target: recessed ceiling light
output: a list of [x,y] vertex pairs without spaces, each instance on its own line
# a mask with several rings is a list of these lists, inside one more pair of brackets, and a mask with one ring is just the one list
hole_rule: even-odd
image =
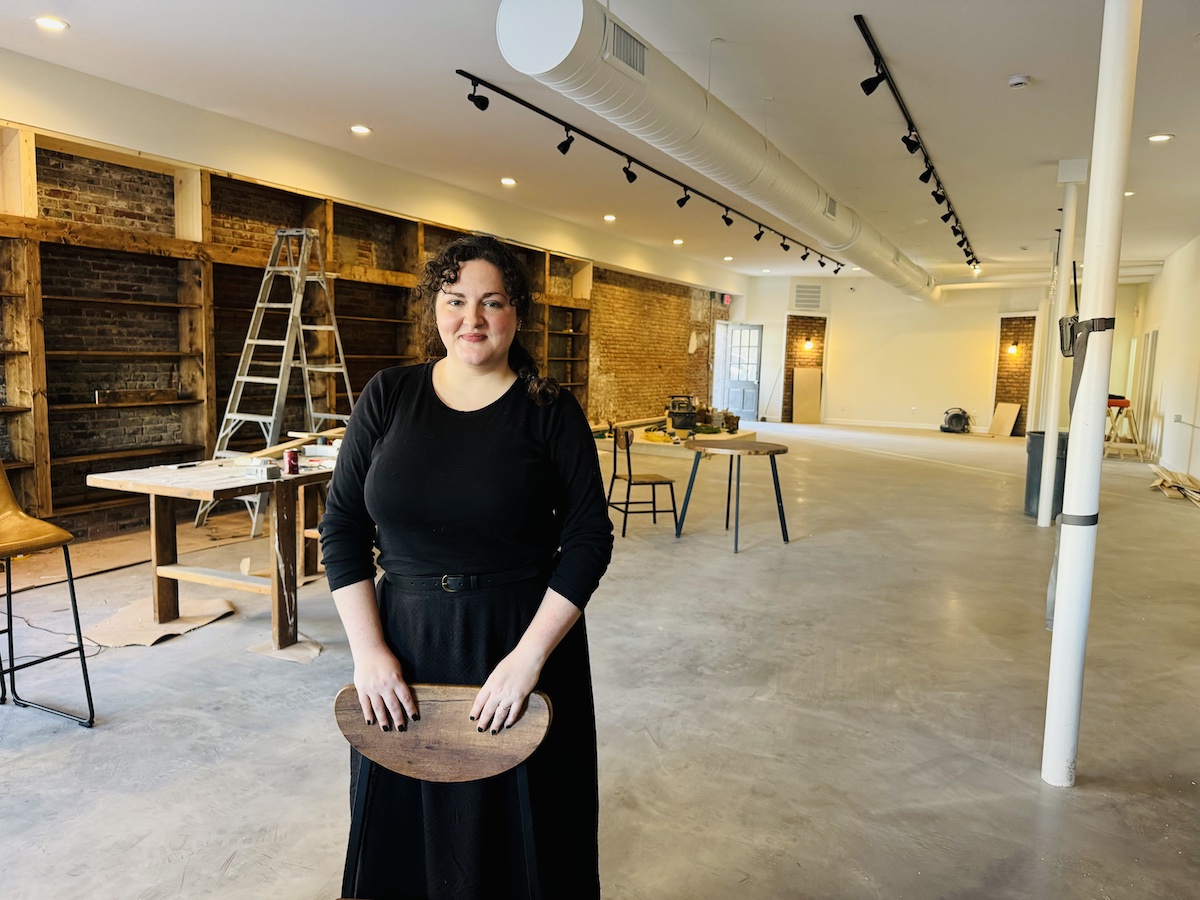
[[1157,133],[1149,135],[1147,139],[1151,142],[1161,143],[1169,141],[1175,136],[1170,133]]
[[44,30],[58,32],[64,31],[69,27],[69,23],[59,18],[52,16],[39,16],[34,19],[36,25]]
[[603,216],[604,221],[608,222],[612,222],[616,220],[616,216],[612,214],[607,214]]
[[851,271],[858,272],[856,271],[861,271],[861,267],[855,266],[851,267]]
[[1133,196],[1135,192],[1133,191],[1125,191],[1123,196],[1128,197]]
[[727,262],[733,260],[733,256],[725,256],[724,255],[723,260]]
[[762,268],[762,273],[767,274],[768,274],[772,271],[768,268],[764,268],[763,270]]
[[682,239],[677,238],[673,240],[673,244],[676,245],[681,245],[684,243],[683,239]]
[[500,179],[501,184],[505,186],[514,186],[517,184],[516,180],[510,177],[504,177]]
[[371,133],[372,129],[368,126],[361,124],[355,124],[350,127],[351,132],[358,135],[366,135]]

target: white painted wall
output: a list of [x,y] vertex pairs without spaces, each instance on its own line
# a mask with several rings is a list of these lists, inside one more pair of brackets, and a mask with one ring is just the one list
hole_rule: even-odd
[[[1197,428],[1200,423],[1200,236],[1166,259],[1161,274],[1155,277],[1148,287],[1142,315],[1138,319],[1140,333],[1156,328],[1160,331],[1151,410],[1151,429],[1141,437],[1159,450],[1160,464],[1168,469],[1200,477],[1200,441],[1197,437]],[[1173,422],[1174,415],[1182,416],[1182,423]]]

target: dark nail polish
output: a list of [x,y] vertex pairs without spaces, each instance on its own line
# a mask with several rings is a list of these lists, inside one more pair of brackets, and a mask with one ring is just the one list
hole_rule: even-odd
[[373,720],[368,719],[364,722],[367,726],[371,726],[374,724]]
[[473,715],[468,717],[470,721],[475,721],[475,717]]
[[412,720],[415,721],[419,721],[420,719],[420,715],[419,713],[412,715]]
[[478,727],[477,730],[477,732],[481,733],[483,732],[483,728],[482,727]]
[[507,729],[511,729],[512,725],[506,725],[505,728]]
[[497,734],[497,730],[493,730],[489,733],[494,736]]
[[398,727],[398,731],[403,732],[407,731],[407,726],[405,725],[401,725]]
[[382,726],[382,731],[386,732],[390,731],[390,726],[386,725]]

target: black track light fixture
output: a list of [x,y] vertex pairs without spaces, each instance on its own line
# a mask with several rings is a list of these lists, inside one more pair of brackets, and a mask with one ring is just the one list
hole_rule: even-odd
[[[764,225],[745,213],[740,211],[700,190],[691,187],[596,136],[534,105],[499,86],[462,69],[456,69],[455,73],[469,82],[471,87],[468,99],[481,111],[487,109],[491,98],[477,93],[481,88],[510,101],[554,123],[564,130],[564,138],[555,145],[561,155],[567,155],[576,138],[581,138],[606,150],[625,161],[622,171],[627,182],[632,184],[638,180],[640,171],[644,170],[683,191],[676,203],[682,209],[694,195],[722,210],[721,221],[730,228],[738,217],[756,226],[757,230],[752,236],[759,243],[768,231],[782,239],[782,246],[786,250],[794,244],[804,247],[802,243]],[[807,246],[804,258],[808,255]]]
[[801,261],[806,261],[809,257],[811,252],[809,248],[805,246],[805,252],[800,256]]
[[955,214],[951,208],[947,212],[940,217],[943,222],[948,222]]
[[841,263],[838,263],[835,268],[834,270],[834,274],[840,274],[840,271],[841,273],[843,267]]
[[935,172],[934,168],[930,163],[926,162],[926,166],[923,172],[919,176],[919,180],[923,183],[928,184]]
[[921,148],[921,142],[914,128],[901,138],[902,142],[905,146],[910,154],[916,154]]
[[930,193],[932,197],[938,205],[942,205],[946,203],[946,196],[943,188],[939,185],[935,190]]
[[859,83],[865,95],[870,96],[882,84],[887,80],[887,76],[880,68],[877,63],[877,73]]
[[826,268],[826,260],[822,255],[818,260],[818,265],[822,268]]
[[954,236],[959,237],[964,237],[965,241],[964,230],[956,223],[954,224],[951,229]]
[[958,241],[956,242],[958,247],[962,248],[966,245],[967,241],[965,237],[960,237]]
[[790,251],[791,247],[786,238],[781,241],[780,246],[785,252]]
[[468,95],[467,99],[471,101],[479,111],[486,111],[491,100],[486,96],[480,95],[476,93],[479,86],[479,81],[471,81],[472,86],[471,91]]

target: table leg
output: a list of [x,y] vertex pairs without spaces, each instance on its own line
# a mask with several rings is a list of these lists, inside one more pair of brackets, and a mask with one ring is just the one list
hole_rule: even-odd
[[297,509],[298,522],[296,530],[298,559],[303,565],[302,572],[304,576],[316,575],[319,567],[319,546],[317,541],[305,537],[305,532],[316,525],[319,519],[319,497],[320,485],[311,484],[299,486]]
[[[737,484],[735,501],[734,524],[734,549],[735,555],[738,551],[739,526],[740,512],[740,486],[741,456],[737,455]],[[731,469],[732,467],[733,457],[731,457]]]
[[[730,497],[732,488],[734,469],[734,456],[731,455],[729,461],[729,469],[727,481],[727,499],[726,510],[725,529],[729,530],[730,514]],[[740,466],[740,456],[738,460]],[[740,477],[740,468],[739,469],[739,479]]]
[[702,455],[702,451],[697,451],[695,455],[693,466],[691,472],[687,489],[676,527],[676,538],[678,539],[681,535],[687,510],[695,479],[699,463]]
[[276,650],[290,646],[297,642],[297,586],[296,492],[295,487],[287,481],[281,480],[273,484],[271,517],[272,525],[271,609],[272,615],[272,642]]
[[150,499],[150,526],[153,617],[155,623],[168,622],[179,618],[179,590],[177,581],[158,575],[158,566],[172,565],[178,562],[174,498],[151,494]]
[[769,457],[772,470],[775,491],[783,541],[785,544],[789,542],[789,538],[785,519],[785,515],[775,457],[773,455]]

